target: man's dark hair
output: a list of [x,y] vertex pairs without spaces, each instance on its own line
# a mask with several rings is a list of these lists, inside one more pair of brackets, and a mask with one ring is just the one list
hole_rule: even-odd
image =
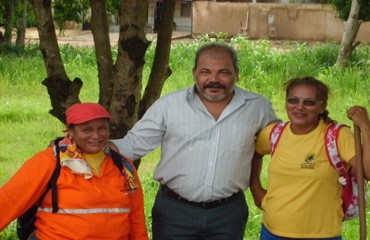
[[232,60],[233,66],[235,71],[238,71],[238,58],[235,50],[230,46],[224,43],[208,43],[210,44],[206,44],[199,48],[196,54],[194,63],[195,61],[194,70],[197,66],[198,62],[200,56],[205,52],[209,51],[224,52],[228,53]]

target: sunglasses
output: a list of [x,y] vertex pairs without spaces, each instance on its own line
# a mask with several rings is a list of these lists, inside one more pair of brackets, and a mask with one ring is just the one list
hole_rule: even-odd
[[303,102],[303,105],[307,107],[312,107],[316,106],[321,103],[323,102],[323,101],[312,99],[303,99],[295,97],[287,97],[286,100],[287,103],[291,105],[297,105]]

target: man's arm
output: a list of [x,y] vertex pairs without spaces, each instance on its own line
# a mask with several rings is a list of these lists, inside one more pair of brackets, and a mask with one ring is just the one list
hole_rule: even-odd
[[261,183],[260,174],[261,176],[262,166],[263,156],[258,154],[259,153],[255,153],[252,159],[252,165],[250,181],[250,190],[252,194],[254,201],[255,205],[261,209],[262,209],[261,206],[262,200],[266,194],[266,189],[263,188]]

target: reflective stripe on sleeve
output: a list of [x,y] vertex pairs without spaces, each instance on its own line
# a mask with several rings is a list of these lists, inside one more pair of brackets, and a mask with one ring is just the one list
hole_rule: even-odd
[[[130,212],[130,209],[128,208],[93,208],[89,209],[59,209],[57,213],[64,214],[90,214],[109,213],[126,213]],[[52,208],[43,208],[39,207],[38,210],[39,211],[43,212],[52,213]]]

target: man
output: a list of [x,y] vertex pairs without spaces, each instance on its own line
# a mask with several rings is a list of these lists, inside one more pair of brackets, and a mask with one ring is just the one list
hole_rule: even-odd
[[153,223],[152,221],[153,240],[161,240],[174,239],[178,240],[201,239],[213,239],[238,240],[243,239],[245,227],[248,216],[248,210],[243,191],[248,188],[255,136],[260,129],[272,122],[277,120],[269,101],[259,95],[245,91],[235,86],[239,74],[236,52],[226,44],[212,43],[199,48],[195,58],[195,65],[192,72],[195,80],[195,85],[188,88],[171,93],[157,100],[147,111],[143,118],[139,120],[123,139],[110,141],[118,147],[119,151],[132,159],[139,159],[161,145],[161,158],[154,172],[154,178],[161,184],[152,211]]

